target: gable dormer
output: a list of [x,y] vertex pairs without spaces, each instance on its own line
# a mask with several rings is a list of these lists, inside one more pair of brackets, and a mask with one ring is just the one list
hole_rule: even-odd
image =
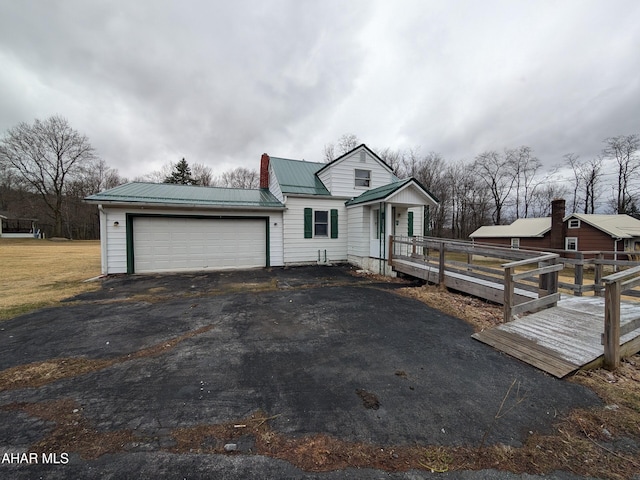
[[333,196],[346,197],[356,197],[370,189],[377,188],[397,180],[390,166],[386,163],[364,144],[361,145],[346,153],[321,168],[316,174]]

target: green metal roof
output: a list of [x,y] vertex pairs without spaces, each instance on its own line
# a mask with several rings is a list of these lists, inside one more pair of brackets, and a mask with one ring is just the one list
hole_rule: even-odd
[[409,183],[413,183],[418,187],[436,203],[438,203],[438,199],[434,196],[415,179],[411,177],[406,179],[390,183],[386,185],[369,190],[358,196],[346,202],[346,206],[349,206],[384,200],[398,190]]
[[369,190],[358,196],[346,202],[347,207],[348,206],[379,200],[383,200],[400,188],[409,182],[411,178],[395,182],[379,187]]
[[270,157],[270,162],[283,194],[331,195],[317,175],[315,174],[327,164],[323,163],[309,162],[304,161]]
[[174,184],[162,184],[133,182],[125,184],[85,198],[87,202],[104,204],[109,203],[139,204],[144,203],[150,203],[162,205],[194,205],[206,207],[248,207],[271,208],[284,208],[283,204],[266,189],[257,190],[193,186]]

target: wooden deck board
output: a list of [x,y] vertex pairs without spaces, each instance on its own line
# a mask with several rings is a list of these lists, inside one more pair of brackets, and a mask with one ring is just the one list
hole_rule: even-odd
[[555,352],[532,341],[512,333],[496,329],[490,329],[473,335],[474,338],[493,347],[555,376],[561,378],[571,373],[580,368],[580,366],[568,361],[560,356]]
[[[602,357],[604,351],[601,342],[601,335],[604,330],[604,299],[600,297],[570,297],[559,302],[557,307],[540,311],[476,334],[475,338],[560,378],[586,365],[590,364]],[[640,304],[623,302],[620,310],[625,312],[621,324],[628,322],[640,313]],[[621,345],[628,345],[631,350],[640,336],[640,329],[621,337]],[[534,357],[516,345],[526,345],[530,347],[533,343],[539,355],[548,355],[550,359],[542,359]],[[570,365],[575,367],[572,371]]]

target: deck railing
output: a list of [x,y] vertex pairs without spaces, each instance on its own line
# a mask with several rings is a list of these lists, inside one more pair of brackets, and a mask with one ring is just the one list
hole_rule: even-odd
[[[537,257],[503,264],[504,274],[504,302],[503,319],[505,323],[511,321],[515,315],[555,306],[560,299],[560,294],[558,290],[558,272],[564,269],[564,264],[559,263],[559,254],[548,253]],[[525,279],[537,279],[539,286],[539,298],[518,304],[514,304],[515,294],[515,281]],[[536,263],[538,268],[529,269],[516,274],[516,267],[527,267]]]
[[604,330],[602,342],[604,346],[604,363],[606,368],[613,370],[619,367],[621,358],[625,352],[621,352],[620,337],[640,327],[640,317],[631,320],[621,327],[621,310],[620,305],[621,295],[626,292],[635,287],[640,286],[640,265],[627,270],[609,275],[603,278],[605,294],[605,307]]
[[[509,297],[510,305],[514,306],[517,301],[521,303],[541,294],[540,281],[531,274],[520,274],[532,264],[538,263],[541,252],[480,245],[475,245],[470,242],[450,240],[431,237],[408,237],[394,236],[389,239],[389,264],[397,270],[412,274],[411,268],[406,265],[401,266],[397,260],[404,260],[417,267],[416,272],[429,281],[440,284],[447,283],[444,278],[449,274],[477,280],[476,284],[467,282],[461,290],[473,295],[502,304],[505,297],[503,291],[505,271],[501,265],[506,262],[523,262],[524,267],[512,272],[517,275],[511,285],[513,292]],[[459,283],[454,288],[463,286]],[[457,283],[450,279],[449,283]],[[546,290],[543,295],[548,296]],[[550,300],[546,298],[542,303]],[[560,269],[563,267],[551,267]]]
[[[389,264],[391,265],[394,257],[407,259],[438,267],[444,263],[446,270],[472,275],[479,278],[494,279],[498,276],[501,283],[504,270],[481,260],[486,257],[496,260],[493,265],[501,261],[532,259],[547,253],[559,254],[558,262],[564,264],[565,268],[558,280],[558,288],[564,292],[577,296],[588,294],[603,296],[605,288],[603,278],[609,272],[616,272],[622,269],[640,265],[640,252],[592,251],[574,251],[547,249],[517,249],[485,243],[480,243],[461,240],[454,240],[432,237],[420,237],[392,236],[389,240]],[[533,291],[537,291],[536,285],[517,283],[516,288]],[[640,290],[627,291],[627,296],[640,297]],[[456,254],[466,254],[466,261],[450,258]],[[444,275],[442,268],[440,275]]]

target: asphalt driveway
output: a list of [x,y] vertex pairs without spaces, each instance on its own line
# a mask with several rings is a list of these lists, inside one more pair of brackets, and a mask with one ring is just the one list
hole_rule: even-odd
[[[83,295],[64,306],[39,311],[0,323],[0,371],[31,364],[41,369],[54,359],[64,358],[70,373],[57,381],[7,388],[0,392],[0,456],[48,446],[67,462],[1,462],[0,470],[18,478],[344,478],[345,472],[306,473],[286,461],[255,454],[255,437],[236,434],[229,442],[232,453],[218,453],[226,442],[220,426],[241,429],[253,421],[286,439],[323,434],[344,441],[387,446],[410,445],[479,445],[486,433],[485,444],[521,445],[530,434],[548,432],[553,422],[573,408],[601,404],[593,392],[576,384],[558,380],[471,339],[472,329],[465,323],[393,292],[399,286],[350,275],[347,267],[310,267],[225,273],[114,277],[103,280],[100,291]],[[349,478],[430,478],[431,474],[417,471],[390,474],[376,470],[352,470]],[[457,472],[441,478],[522,478],[505,472]],[[93,458],[80,440],[84,434],[98,444]],[[508,391],[502,419],[492,421]],[[189,444],[189,438],[203,438],[202,443]],[[559,472],[555,478],[577,478]]]

